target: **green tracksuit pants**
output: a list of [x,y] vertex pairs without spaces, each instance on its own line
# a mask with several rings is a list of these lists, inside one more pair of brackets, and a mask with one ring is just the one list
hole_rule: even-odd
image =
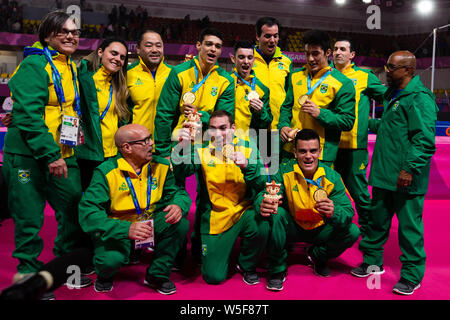
[[30,273],[38,271],[44,265],[38,258],[43,248],[43,241],[39,234],[44,222],[44,210],[47,201],[54,210],[56,219],[58,223],[57,232],[53,250],[55,256],[59,256],[83,245],[87,239],[87,235],[82,230],[78,221],[78,206],[81,196],[81,186],[79,169],[74,156],[65,159],[68,169],[68,178],[57,178],[49,174],[48,166],[43,162],[36,161],[33,157],[4,152],[3,172],[8,186],[8,203],[15,226],[15,249],[12,256],[20,261],[17,267],[18,273]]
[[244,271],[255,271],[258,263],[264,252],[269,234],[269,227],[262,228],[260,215],[252,208],[245,211],[237,223],[227,230],[219,234],[201,234],[202,248],[202,263],[201,270],[204,280],[210,284],[218,284],[226,279],[229,262],[229,258],[238,235],[242,238],[238,260],[238,263]]
[[364,262],[370,265],[383,265],[383,246],[388,239],[393,216],[396,212],[398,220],[398,236],[400,249],[402,253],[399,260],[402,262],[401,277],[418,285],[424,277],[426,256],[424,248],[423,225],[423,220],[422,218],[425,195],[411,195],[403,193],[390,191],[374,187],[372,191],[372,210],[370,214],[369,222],[366,235],[360,242],[360,248],[364,255]]
[[[173,263],[177,254],[181,247],[189,229],[189,223],[187,219],[183,217],[177,224],[169,224],[165,222],[165,212],[159,212],[154,215],[155,246],[151,265],[147,271],[150,276],[160,278],[169,279]],[[128,239],[120,240],[111,240],[103,241],[98,239],[94,239],[94,264],[97,275],[103,278],[111,278],[123,265],[128,264],[132,245],[134,245],[134,241]]]
[[326,262],[330,259],[340,256],[344,251],[352,246],[357,240],[360,234],[358,227],[352,223],[345,226],[337,226],[327,223],[317,228],[310,230],[306,230],[300,227],[294,220],[291,214],[284,207],[278,207],[278,214],[273,214],[266,220],[266,224],[270,224],[272,229],[267,248],[268,252],[269,266],[269,273],[272,275],[277,273],[286,271],[287,267],[286,261],[288,253],[285,246],[287,241],[292,242],[305,242],[313,244],[311,253],[315,259]]
[[334,163],[334,168],[342,177],[344,184],[355,203],[356,210],[358,215],[358,221],[361,233],[363,236],[367,227],[371,203],[371,198],[368,187],[367,173],[367,169],[369,161],[369,154],[367,149],[339,149],[336,160]]

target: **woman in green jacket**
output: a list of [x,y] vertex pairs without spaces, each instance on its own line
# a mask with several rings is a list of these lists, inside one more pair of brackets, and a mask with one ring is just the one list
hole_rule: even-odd
[[83,191],[89,186],[94,168],[109,158],[116,157],[117,151],[114,140],[114,136],[121,122],[129,121],[130,113],[126,101],[128,94],[126,82],[126,70],[128,59],[128,51],[126,43],[122,40],[112,38],[104,40],[97,50],[83,58],[78,69],[78,77],[80,85],[81,103],[81,108],[83,115],[82,125],[85,133],[85,143],[76,148],[75,152],[80,169]]

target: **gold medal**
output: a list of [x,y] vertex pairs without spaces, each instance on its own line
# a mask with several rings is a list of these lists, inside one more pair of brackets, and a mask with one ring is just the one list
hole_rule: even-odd
[[298,100],[299,105],[301,106],[305,103],[308,98],[309,100],[309,96],[305,94],[305,95],[300,96]]
[[225,158],[231,158],[234,152],[234,146],[230,144],[227,144],[223,146],[222,150],[222,154],[223,154]]
[[183,102],[189,104],[193,104],[196,99],[196,97],[194,93],[190,91],[184,93],[182,97]]
[[259,99],[259,94],[254,90],[252,90],[248,95],[248,100]]
[[314,192],[313,197],[315,201],[318,201],[323,200],[328,198],[328,195],[324,188],[319,188]]

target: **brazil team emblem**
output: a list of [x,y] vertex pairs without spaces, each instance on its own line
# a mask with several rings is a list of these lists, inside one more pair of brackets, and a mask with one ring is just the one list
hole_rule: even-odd
[[152,179],[152,190],[156,190],[158,188],[157,179],[158,178],[154,177]]
[[284,67],[282,62],[279,62],[278,65],[278,69],[283,70]]
[[201,251],[203,256],[206,256],[207,254],[207,246],[206,244],[202,244]]
[[396,111],[398,109],[400,102],[398,101],[396,101],[393,106],[393,110]]
[[218,87],[212,87],[211,91],[211,95],[214,96],[216,96],[218,92],[216,91],[218,91]]
[[326,84],[321,84],[320,88],[320,92],[323,94],[324,94],[326,93],[328,89],[328,85]]
[[357,79],[353,78],[349,80],[352,80],[354,86],[358,85],[357,84]]
[[30,177],[30,170],[26,169],[19,169],[18,172],[18,181],[23,184],[24,184],[29,182],[31,178]]

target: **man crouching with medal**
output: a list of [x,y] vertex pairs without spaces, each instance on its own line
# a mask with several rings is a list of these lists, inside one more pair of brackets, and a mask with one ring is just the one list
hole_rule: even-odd
[[162,294],[168,295],[176,292],[176,285],[169,279],[174,260],[187,234],[189,223],[186,217],[191,205],[191,200],[187,192],[176,185],[174,175],[170,169],[168,160],[152,154],[153,146],[152,138],[145,126],[130,124],[119,128],[115,135],[115,142],[120,153],[114,158],[108,160],[95,169],[91,183],[84,194],[79,206],[80,223],[84,231],[91,235],[94,243],[94,266],[98,276],[95,285],[95,292],[110,292],[113,287],[113,277],[122,266],[128,263],[132,246],[137,249],[151,246],[154,250],[152,261],[146,272],[144,283]]
[[260,213],[272,227],[271,238],[268,242],[269,274],[267,289],[275,291],[281,291],[287,274],[287,251],[285,247],[286,242],[306,242],[312,244],[306,250],[307,257],[313,267],[315,274],[322,277],[329,277],[331,273],[327,261],[340,255],[357,241],[360,233],[358,227],[352,222],[354,211],[350,200],[347,196],[344,185],[339,174],[329,167],[321,163],[318,158],[321,153],[319,135],[312,129],[303,129],[296,134],[294,152],[295,158],[282,164],[276,175],[271,176],[270,180],[281,185],[278,194],[282,196],[282,200],[274,200],[279,203],[274,203],[271,197],[267,195],[269,190],[260,193],[255,202],[255,208],[260,208]]

